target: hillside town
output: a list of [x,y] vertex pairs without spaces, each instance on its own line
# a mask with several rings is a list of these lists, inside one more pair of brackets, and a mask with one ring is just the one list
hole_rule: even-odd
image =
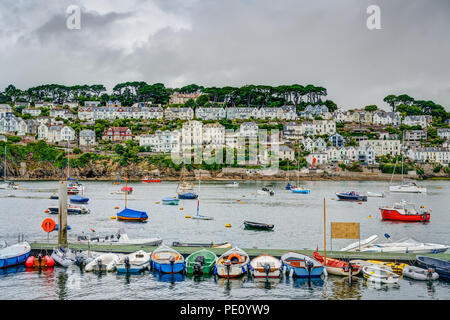
[[[8,141],[24,145],[42,140],[48,145],[102,155],[118,154],[116,145],[133,148],[141,156],[160,154],[164,155],[189,151],[195,146],[199,146],[204,150],[239,149],[238,140],[257,138],[260,131],[265,130],[273,138],[265,144],[270,147],[276,145],[280,164],[287,169],[295,169],[299,167],[319,168],[327,166],[358,171],[364,166],[375,167],[388,163],[398,165],[401,156],[408,162],[410,170],[422,164],[430,164],[447,172],[450,159],[450,130],[448,118],[436,125],[431,114],[409,115],[399,111],[387,111],[375,106],[345,109],[334,106],[330,108],[319,101],[309,101],[300,108],[292,103],[279,106],[239,106],[217,103],[195,104],[206,95],[198,91],[194,93],[173,92],[167,104],[149,102],[134,102],[131,106],[125,106],[118,100],[100,101],[96,100],[52,102],[17,102],[0,104],[0,141]],[[250,165],[263,167],[267,164],[268,152]]]

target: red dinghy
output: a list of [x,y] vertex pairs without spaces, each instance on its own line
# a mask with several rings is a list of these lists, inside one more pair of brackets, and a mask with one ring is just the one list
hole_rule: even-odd
[[380,207],[381,214],[383,220],[403,221],[410,222],[427,222],[430,220],[431,214],[425,210],[421,211],[416,210],[413,204],[403,201],[399,203],[396,203],[392,206]]
[[35,256],[29,256],[25,263],[26,267],[29,268],[40,268],[38,269],[49,267],[54,267],[55,264],[54,259],[47,255],[43,256],[40,253],[37,257]]
[[142,178],[142,182],[145,183],[159,183],[163,181],[159,179],[155,179],[148,177],[150,176],[146,176],[143,180]]
[[[328,273],[330,274],[342,276],[349,276],[350,270],[350,268],[349,263],[337,259],[329,258],[327,256],[325,267]],[[351,264],[351,275],[355,275],[359,274],[361,267],[357,265],[356,265]],[[313,253],[314,258],[321,263],[324,264],[324,257],[321,255],[317,251]]]
[[125,187],[121,188],[121,191],[124,192],[128,193],[128,194],[132,193],[133,189],[132,187],[123,186]]

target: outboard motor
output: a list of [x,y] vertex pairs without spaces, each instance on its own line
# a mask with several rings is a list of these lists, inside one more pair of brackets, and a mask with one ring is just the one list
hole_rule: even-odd
[[269,276],[269,272],[270,274],[271,267],[269,263],[265,263],[264,268],[264,270],[266,274],[266,280]]
[[227,270],[227,278],[231,277],[230,276],[231,261],[227,259],[224,263],[225,266]]
[[39,254],[38,257],[39,269],[41,269],[42,265],[42,254]]
[[308,272],[308,279],[312,278],[311,277],[311,271],[314,265],[311,261],[308,260],[306,263],[306,267]]
[[193,268],[195,274],[201,274],[202,272],[202,268],[205,264],[205,257],[200,255],[196,257]]
[[98,271],[102,271],[102,260],[100,259],[98,259],[97,263],[98,267]]
[[128,273],[130,269],[130,264],[129,257],[125,257],[124,261],[125,267],[127,271]]
[[175,258],[172,254],[169,259],[169,261],[171,265],[171,271],[173,274],[174,268],[174,266]]
[[430,281],[432,278],[433,272],[436,271],[432,268],[428,268],[427,271],[427,277]]
[[77,257],[76,255],[76,262],[75,260],[76,265],[80,267],[81,268],[83,266],[84,262],[84,258],[82,256],[78,255]]

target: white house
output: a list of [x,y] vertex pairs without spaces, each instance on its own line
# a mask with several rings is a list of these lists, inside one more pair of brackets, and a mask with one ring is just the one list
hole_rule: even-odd
[[85,129],[81,131],[80,130],[79,139],[79,145],[88,147],[90,146],[94,146],[97,144],[96,141],[96,136],[94,131],[93,130]]

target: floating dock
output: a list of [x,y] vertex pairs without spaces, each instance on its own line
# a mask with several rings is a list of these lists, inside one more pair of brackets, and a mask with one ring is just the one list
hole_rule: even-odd
[[[326,254],[328,258],[335,258],[348,261],[353,259],[372,260],[377,260],[393,262],[402,262],[411,264],[415,264],[416,260],[416,255],[423,255],[450,261],[450,254],[446,253],[427,254],[405,253],[386,253],[364,252],[327,251]],[[134,252],[138,250],[143,250],[147,252],[153,252],[158,246],[135,245],[101,244],[87,244],[69,243],[68,247],[74,250],[89,250],[99,252],[108,252],[126,254]],[[246,248],[241,248],[252,258],[264,254],[268,254],[279,258],[288,251],[292,251],[304,254],[312,257],[315,250],[278,249],[268,249]],[[51,251],[59,245],[56,243],[46,243],[30,242],[33,254],[43,251]],[[172,247],[185,257],[203,248],[201,247],[183,247]],[[231,248],[205,247],[219,256]],[[324,251],[318,250],[322,253]]]

